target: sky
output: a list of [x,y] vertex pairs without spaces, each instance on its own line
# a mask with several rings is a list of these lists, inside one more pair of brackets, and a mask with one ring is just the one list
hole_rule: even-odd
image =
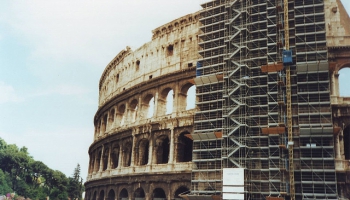
[[[75,167],[79,163],[81,167],[81,174],[84,179],[87,175],[88,165],[88,149],[93,140],[93,118],[98,106],[98,85],[101,74],[109,62],[123,49],[127,46],[136,49],[152,39],[152,30],[181,16],[198,11],[203,0],[175,0],[171,1],[159,0],[129,0],[125,1],[117,0],[61,0],[57,1],[37,0],[26,1],[12,0],[0,0],[0,137],[10,144],[15,144],[19,147],[26,146],[34,159],[42,161],[54,170],[60,170],[68,176],[72,175]],[[350,11],[350,0],[342,0],[349,13]]]

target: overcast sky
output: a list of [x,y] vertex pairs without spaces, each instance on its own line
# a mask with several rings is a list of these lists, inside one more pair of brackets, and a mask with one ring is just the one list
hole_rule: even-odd
[[[151,40],[152,30],[179,17],[196,11],[200,9],[199,3],[204,0],[129,0],[125,1],[117,0],[32,0],[28,1],[10,0],[0,0],[0,136],[8,143],[28,147],[30,154],[37,160],[41,160],[51,168],[64,172],[67,176],[71,176],[78,162],[81,166],[83,179],[87,176],[88,160],[88,148],[93,140],[93,117],[97,110],[98,98],[98,84],[101,74],[108,63],[126,46],[131,46],[133,50]],[[341,0],[346,3],[347,10],[350,10],[350,0]]]

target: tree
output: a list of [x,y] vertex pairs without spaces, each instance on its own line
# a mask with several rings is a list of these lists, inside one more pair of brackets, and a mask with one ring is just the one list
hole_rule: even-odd
[[6,194],[12,191],[11,187],[10,186],[10,177],[0,169],[0,194]]
[[70,198],[74,199],[79,198],[77,199],[81,200],[82,196],[82,192],[84,191],[83,183],[82,185],[83,180],[80,176],[80,166],[78,163],[77,166],[74,170],[73,177],[71,178],[69,178],[68,193]]

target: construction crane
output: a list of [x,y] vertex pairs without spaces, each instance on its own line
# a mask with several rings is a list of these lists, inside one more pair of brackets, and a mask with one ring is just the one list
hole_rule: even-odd
[[285,44],[285,48],[283,51],[283,62],[285,66],[286,70],[286,84],[287,106],[287,121],[288,143],[289,165],[289,170],[290,192],[290,198],[291,200],[295,200],[295,195],[294,174],[293,153],[293,148],[294,144],[293,140],[292,123],[292,119],[291,98],[291,85],[290,70],[290,66],[293,62],[292,61],[292,51],[290,50],[289,41],[289,27],[288,6],[288,0],[284,0],[284,24]]

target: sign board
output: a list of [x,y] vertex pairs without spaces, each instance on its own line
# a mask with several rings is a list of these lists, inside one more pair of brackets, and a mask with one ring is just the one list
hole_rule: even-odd
[[243,186],[244,184],[244,168],[223,168],[223,185],[228,186],[239,185]]

